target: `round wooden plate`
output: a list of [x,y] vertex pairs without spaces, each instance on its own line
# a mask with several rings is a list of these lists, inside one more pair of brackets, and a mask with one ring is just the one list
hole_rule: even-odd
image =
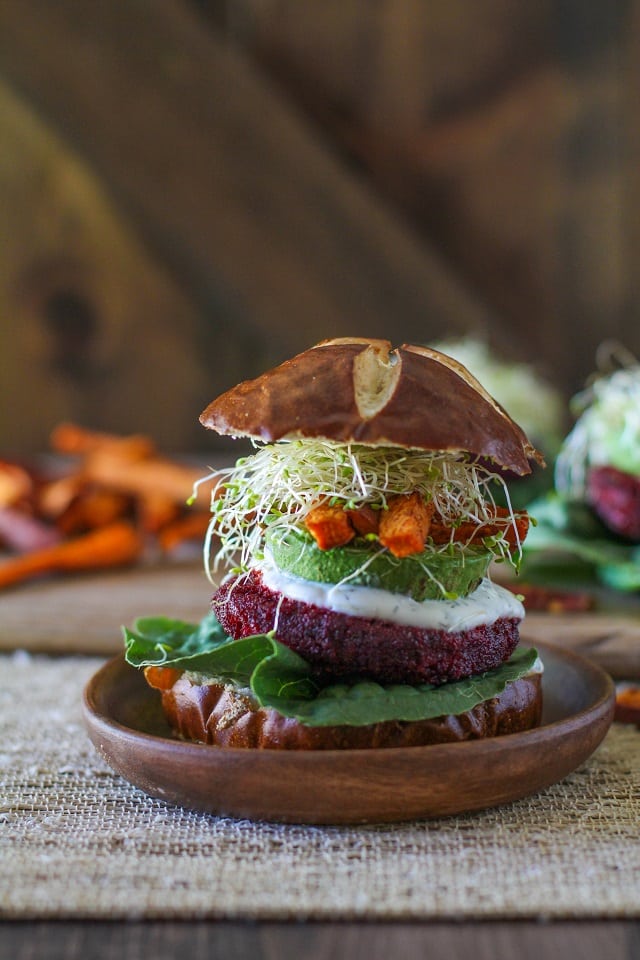
[[84,716],[90,738],[109,766],[149,795],[188,808],[226,816],[293,823],[344,824],[405,821],[467,812],[516,800],[558,782],[585,761],[599,745],[612,722],[615,699],[614,683],[602,669],[572,652],[535,643],[545,666],[543,685],[545,707],[541,726],[531,731],[489,739],[421,747],[334,751],[296,751],[225,749],[182,741],[173,737],[163,717],[157,692],[149,688],[141,672],[127,665],[121,656],[110,661],[89,681],[84,694]]

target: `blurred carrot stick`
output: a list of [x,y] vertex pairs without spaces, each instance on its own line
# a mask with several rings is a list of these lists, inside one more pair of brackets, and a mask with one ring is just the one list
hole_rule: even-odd
[[30,495],[33,488],[33,482],[27,471],[17,464],[5,461],[0,461],[0,506],[9,506],[15,503],[21,499]]
[[13,558],[0,565],[0,589],[5,588],[35,577],[56,572],[80,571],[118,566],[134,562],[141,555],[143,548],[143,539],[132,525],[122,520],[77,538],[46,548]]
[[37,498],[37,507],[41,514],[50,519],[54,519],[63,514],[85,486],[82,477],[78,473],[58,478],[50,481],[43,486]]
[[170,523],[158,533],[158,539],[161,549],[166,553],[171,552],[182,543],[189,540],[197,540],[205,537],[210,521],[210,515],[201,512],[186,515]]
[[[95,451],[88,456],[83,467],[83,476],[97,484],[138,496],[152,495],[157,496],[161,495],[183,506],[191,495],[194,483],[202,478],[203,473],[202,468],[188,466],[159,458],[123,463],[122,458],[113,455],[113,451]],[[194,504],[195,509],[210,510],[211,485],[206,484]]]
[[137,511],[142,528],[145,532],[156,534],[169,524],[175,521],[180,511],[180,505],[173,499],[162,493],[150,492],[139,496],[137,502]]
[[52,448],[58,453],[71,454],[87,454],[100,450],[110,450],[122,457],[133,460],[142,459],[155,455],[156,449],[154,442],[148,437],[143,435],[120,436],[86,429],[73,423],[61,423],[53,431],[50,438]]
[[131,501],[126,495],[112,490],[100,489],[87,489],[81,493],[71,502],[67,508],[56,520],[56,525],[61,532],[69,536],[105,526],[125,516],[129,509]]

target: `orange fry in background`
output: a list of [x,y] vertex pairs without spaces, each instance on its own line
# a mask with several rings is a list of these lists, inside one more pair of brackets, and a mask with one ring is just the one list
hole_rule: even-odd
[[68,536],[105,526],[125,516],[130,508],[130,498],[115,491],[103,489],[87,489],[76,497],[62,514],[57,518],[56,525],[60,531]]
[[146,533],[157,534],[168,525],[174,522],[180,514],[180,505],[173,499],[162,493],[146,493],[139,496],[137,502],[137,513],[141,527]]
[[59,572],[80,571],[120,566],[132,563],[141,556],[144,544],[141,536],[132,524],[123,521],[119,521],[78,537],[47,548],[40,549],[8,560],[0,565],[0,589],[40,576]]
[[0,507],[11,506],[32,493],[33,487],[33,482],[27,470],[17,464],[5,461],[0,461]]
[[[83,466],[83,476],[97,485],[103,485],[136,496],[162,496],[184,506],[192,493],[194,483],[202,477],[202,468],[188,466],[157,457],[124,463],[122,458],[111,450],[106,449],[102,451],[95,451],[87,457]],[[194,502],[194,508],[209,510],[211,486]]]
[[50,438],[52,448],[58,453],[83,455],[98,451],[111,450],[120,458],[133,460],[142,459],[155,455],[156,449],[155,443],[149,437],[142,435],[120,436],[107,433],[89,430],[72,423],[61,423],[53,431]]
[[143,550],[158,547],[167,554],[183,542],[205,536],[210,520],[210,501],[216,478],[198,486],[197,496],[192,500],[195,484],[203,478],[203,468],[160,456],[152,439],[143,435],[122,436],[86,429],[73,423],[63,423],[54,429],[50,438],[53,451],[66,459],[54,464],[47,474],[0,459],[0,549],[14,554],[0,565],[0,588],[42,575],[129,564],[143,556]]
[[190,540],[200,540],[204,538],[210,522],[210,515],[199,512],[178,518],[158,532],[158,541],[163,552],[170,553],[183,543]]

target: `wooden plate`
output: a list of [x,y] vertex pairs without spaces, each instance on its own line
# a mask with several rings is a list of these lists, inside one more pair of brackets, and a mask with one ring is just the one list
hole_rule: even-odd
[[122,656],[108,662],[88,683],[84,697],[84,718],[92,741],[111,768],[149,795],[185,807],[224,816],[295,823],[326,824],[393,822],[457,814],[506,803],[541,790],[560,780],[584,762],[600,744],[612,721],[615,698],[613,682],[599,667],[573,653],[536,643],[545,666],[543,686],[545,704],[542,725],[534,730],[491,739],[421,747],[334,751],[294,751],[225,749],[174,739],[163,717],[157,692],[150,689],[141,673],[125,663]]

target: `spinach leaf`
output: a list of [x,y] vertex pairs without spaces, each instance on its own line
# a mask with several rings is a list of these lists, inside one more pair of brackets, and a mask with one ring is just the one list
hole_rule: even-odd
[[503,691],[507,683],[524,675],[532,668],[538,654],[534,649],[519,648],[508,662],[480,676],[441,685],[437,687],[427,684],[415,685],[384,685],[368,681],[351,685],[333,684],[320,689],[313,696],[310,686],[303,688],[298,667],[289,668],[280,657],[280,650],[257,667],[252,678],[251,688],[262,706],[275,708],[282,715],[294,718],[309,726],[349,725],[356,726],[392,720],[407,721],[423,720],[449,714],[455,715],[466,712],[482,701],[498,695]]
[[251,689],[260,706],[274,709],[283,716],[294,718],[309,726],[363,725],[390,720],[408,721],[426,719],[448,714],[460,714],[503,691],[507,683],[524,675],[530,670],[538,655],[534,649],[519,648],[508,662],[482,675],[436,687],[429,685],[384,685],[367,681],[354,684],[318,684],[307,661],[270,635],[257,635],[235,640],[229,639],[213,614],[209,614],[199,625],[161,617],[148,617],[137,620],[133,629],[124,629],[126,660],[134,667],[169,666],[195,673],[204,678],[228,680]]
[[134,667],[167,666],[198,673],[215,678],[225,678],[247,686],[257,664],[272,652],[272,641],[265,635],[257,635],[235,642],[227,635],[214,614],[210,613],[197,625],[164,617],[147,617],[136,620],[133,631],[124,627],[125,651],[125,660]]
[[555,492],[529,506],[529,510],[536,519],[536,526],[531,528],[524,544],[524,562],[521,569],[522,577],[541,582],[579,583],[588,579],[590,573],[606,585],[621,591],[632,591],[640,589],[640,548],[635,544],[628,544],[612,536],[586,505],[569,502]]

